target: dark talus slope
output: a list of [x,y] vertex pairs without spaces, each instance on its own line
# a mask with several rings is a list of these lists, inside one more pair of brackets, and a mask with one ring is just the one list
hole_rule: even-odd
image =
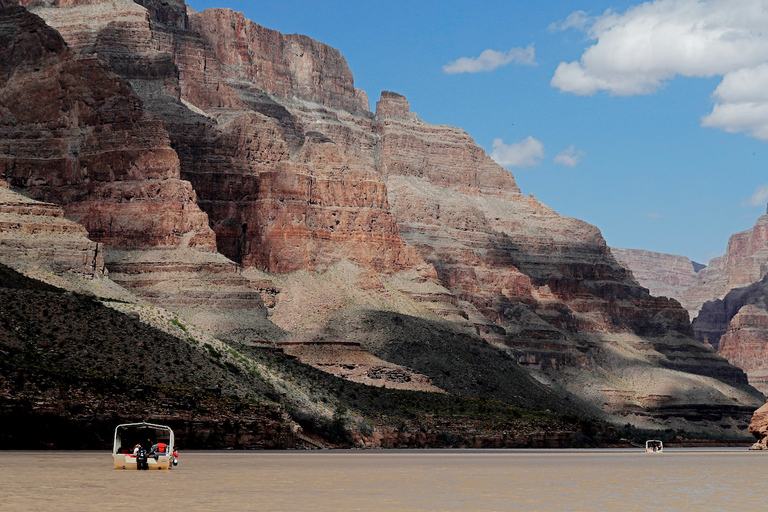
[[175,337],[107,307],[91,297],[76,295],[27,278],[0,264],[0,419],[0,448],[7,449],[54,447],[59,448],[103,448],[108,447],[114,425],[120,422],[149,420],[168,423],[178,430],[180,445],[188,447],[247,447],[282,448],[295,446],[294,425],[279,409],[261,398],[272,389],[262,381],[244,371],[233,372],[200,343]]
[[[148,420],[173,426],[180,448],[293,448],[301,446],[478,447],[516,447],[577,446],[595,441],[580,434],[585,427],[593,434],[610,432],[601,425],[555,415],[536,413],[500,402],[471,399],[439,393],[421,393],[373,388],[335,378],[277,353],[237,343],[236,349],[199,342],[185,331],[182,337],[169,335],[140,321],[137,314],[126,315],[107,307],[91,297],[76,295],[25,277],[0,264],[0,449],[40,448],[103,449],[110,446],[113,427],[120,422]],[[318,411],[323,408],[333,408],[332,419]],[[268,374],[281,374],[285,380],[265,378]],[[319,408],[306,407],[306,401],[312,399]]]

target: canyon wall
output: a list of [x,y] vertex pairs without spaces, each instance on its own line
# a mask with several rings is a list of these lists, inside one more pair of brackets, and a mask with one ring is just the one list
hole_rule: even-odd
[[63,209],[58,205],[36,201],[10,190],[7,183],[0,179],[0,260],[10,262],[27,258],[49,262],[53,268],[60,271],[69,272],[91,279],[104,277],[106,273],[104,262],[104,252],[102,244],[89,240],[87,231],[80,225],[65,218]]
[[735,234],[730,237],[725,255],[711,260],[706,268],[700,272],[694,285],[682,292],[679,297],[683,304],[688,304],[690,309],[696,308],[700,309],[702,304],[708,300],[721,299],[732,289],[747,286],[762,279],[768,271],[768,215],[760,216],[753,228]]
[[655,295],[664,295],[677,299],[687,309],[693,321],[692,325],[697,339],[714,347],[718,353],[746,372],[750,383],[764,393],[768,392],[768,356],[764,348],[767,333],[762,319],[768,312],[768,304],[765,299],[764,278],[768,269],[768,215],[762,215],[751,229],[731,235],[726,254],[712,260],[706,268],[692,268],[690,260],[684,257],[634,250],[612,249],[615,255],[632,271],[634,276]]
[[[698,283],[698,273],[707,266],[691,261],[688,257],[653,252],[644,250],[632,249],[621,249],[612,247],[611,252],[619,262],[632,272],[634,278],[643,286],[649,289],[650,295],[677,298],[686,290]],[[698,310],[693,310],[689,312],[694,318]]]
[[743,369],[749,377],[750,383],[764,393],[768,393],[768,278],[764,278],[746,287],[736,288],[727,293],[724,298],[705,303],[693,324],[696,336],[701,341],[710,344],[733,364]]
[[[223,313],[242,303],[244,318],[266,317],[261,301],[273,301],[278,288],[240,273],[240,266],[271,273],[322,272],[345,259],[369,271],[370,292],[388,304],[403,296],[413,315],[440,315],[454,329],[492,345],[508,364],[519,364],[545,383],[611,417],[640,417],[644,426],[674,418],[702,418],[710,407],[728,411],[721,424],[736,425],[759,399],[742,373],[693,337],[686,312],[673,300],[651,296],[612,255],[598,229],[580,220],[564,217],[519,190],[511,173],[498,166],[462,129],[426,123],[411,112],[407,99],[397,93],[383,92],[373,115],[339,51],[303,36],[288,36],[263,28],[228,9],[182,12],[179,2],[26,2],[32,14],[18,7],[3,11],[0,39],[17,47],[35,47],[18,63],[18,51],[0,53],[11,72],[0,83],[0,108],[4,109],[0,134],[0,171],[11,186],[36,198],[60,204],[68,218],[81,222],[104,248],[111,277],[145,297],[173,308],[220,308]],[[350,322],[331,325],[310,322],[316,330],[299,333],[302,339],[344,339],[355,324],[372,333],[383,331],[380,325]],[[371,341],[367,348],[379,355],[393,339]],[[44,147],[42,162],[33,165],[31,147]],[[222,330],[232,333],[253,324],[237,321]],[[302,308],[277,298],[276,309]],[[424,361],[397,361],[407,367]],[[681,390],[673,396],[663,390],[671,387]],[[440,343],[438,334],[423,344]]]

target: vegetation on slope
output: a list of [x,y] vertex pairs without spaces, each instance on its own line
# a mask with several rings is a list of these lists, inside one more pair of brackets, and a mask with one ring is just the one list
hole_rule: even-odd
[[[0,448],[40,447],[103,448],[109,444],[110,430],[116,422],[149,419],[166,421],[187,434],[179,437],[182,447],[291,447],[300,445],[302,436],[289,436],[293,419],[320,445],[339,446],[363,445],[406,446],[527,446],[572,445],[590,441],[573,437],[579,431],[596,432],[595,425],[548,413],[536,412],[499,401],[447,394],[397,390],[361,385],[324,373],[282,353],[231,342],[229,346],[217,340],[196,340],[191,329],[175,317],[169,323],[183,335],[174,336],[140,321],[136,315],[125,314],[108,307],[92,297],[67,292],[24,277],[0,265],[0,425]],[[265,435],[236,434],[238,422]],[[195,422],[201,425],[202,433],[188,427]]]

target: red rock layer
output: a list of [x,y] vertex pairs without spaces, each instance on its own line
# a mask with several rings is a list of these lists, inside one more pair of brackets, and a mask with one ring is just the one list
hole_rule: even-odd
[[0,61],[11,64],[2,68],[5,74],[0,80],[0,176],[33,197],[62,205],[66,216],[84,225],[93,239],[110,247],[176,247],[185,239],[188,244],[209,251],[215,251],[215,236],[208,226],[207,216],[195,205],[195,194],[190,185],[179,179],[179,161],[161,121],[143,110],[141,100],[122,79],[109,72],[96,60],[77,57],[68,50],[60,36],[40,19],[21,8],[3,9],[0,19]]
[[768,272],[768,215],[762,215],[757,221],[754,227],[748,230],[734,234],[730,238],[726,252],[724,256],[711,260],[708,266],[697,275],[697,283],[679,294],[679,300],[687,309],[698,311],[705,302],[710,300],[721,299],[732,289],[747,286],[762,279]]
[[[94,21],[84,24],[56,9],[37,10],[85,54],[95,53],[106,65],[130,80],[149,108],[163,116],[182,162],[182,177],[193,184],[200,205],[208,214],[222,253],[236,261],[270,271],[287,272],[304,268],[322,269],[344,257],[382,271],[391,272],[423,263],[418,253],[404,244],[389,209],[386,186],[373,165],[374,133],[361,130],[371,123],[366,102],[354,88],[351,73],[338,51],[305,37],[285,36],[261,27],[228,10],[215,10],[191,15],[191,31],[161,24],[124,2],[119,5],[121,24],[108,24],[99,18],[100,9],[90,6],[78,9],[78,15]],[[351,111],[364,113],[348,126],[331,131],[340,141],[314,131],[314,109],[325,109],[328,116],[352,117]],[[294,112],[264,93],[327,103],[308,108],[282,98],[289,107],[300,105]],[[121,44],[103,45],[106,37]]]
[[768,393],[768,310],[762,305],[758,306],[749,304],[742,307],[739,311],[731,320],[725,333],[720,339],[718,353],[746,372],[750,383],[764,394]]
[[68,271],[90,278],[105,276],[103,245],[89,240],[87,231],[80,225],[64,218],[63,208],[53,204],[34,201],[12,191],[7,188],[7,183],[0,181],[0,259],[8,263],[24,259],[33,259],[49,263],[54,269]]
[[209,9],[191,16],[191,28],[196,31],[211,45],[219,65],[231,68],[234,72],[231,78],[241,80],[255,85],[265,92],[289,99],[300,98],[353,112],[358,111],[365,112],[369,110],[367,98],[363,92],[355,89],[352,73],[343,57],[338,50],[302,35],[284,35],[276,31],[265,28],[244,18],[243,14],[227,9]]

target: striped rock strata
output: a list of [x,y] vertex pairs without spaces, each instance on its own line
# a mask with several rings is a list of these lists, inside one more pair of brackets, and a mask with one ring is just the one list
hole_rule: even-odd
[[102,244],[89,240],[87,230],[80,225],[65,218],[63,209],[57,205],[33,200],[10,190],[7,184],[0,180],[0,260],[10,262],[29,258],[49,262],[54,269],[74,273],[87,278],[99,278],[105,276],[104,255]]
[[[11,65],[3,67],[0,82],[0,174],[14,187],[36,198],[61,205],[63,215],[85,227],[76,227],[95,242],[83,241],[96,249],[103,244],[106,255],[98,253],[99,262],[106,260],[112,279],[153,302],[178,310],[191,307],[190,314],[197,314],[199,308],[229,309],[246,318],[263,318],[266,314],[265,302],[274,306],[275,287],[269,283],[254,283],[240,276],[238,266],[216,252],[215,234],[208,225],[208,216],[198,207],[196,194],[191,184],[180,177],[180,164],[163,121],[148,111],[131,86],[94,57],[73,54],[56,31],[49,28],[40,18],[17,6],[1,10],[0,37],[3,41],[0,58]],[[213,316],[203,323],[219,332],[252,327],[251,322]],[[26,255],[55,260],[67,245],[63,242],[55,255],[39,251]],[[138,10],[146,21],[146,9],[132,2],[135,9],[121,16],[123,20]],[[104,4],[78,6],[103,13]],[[3,234],[5,239],[12,233],[4,227]],[[77,18],[66,17],[71,22],[78,24]]]
[[[706,266],[692,261],[688,257],[660,253],[644,250],[611,248],[611,252],[619,262],[632,272],[634,278],[643,286],[647,288],[652,295],[674,298],[678,298],[682,292],[697,283],[697,274]],[[698,311],[688,311],[694,316]]]

